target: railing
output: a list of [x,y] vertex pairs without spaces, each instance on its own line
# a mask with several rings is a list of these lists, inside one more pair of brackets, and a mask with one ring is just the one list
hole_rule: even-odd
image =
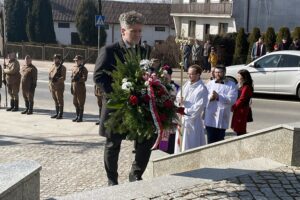
[[67,56],[65,61],[69,61],[73,62],[73,57],[74,59],[75,55],[79,54],[86,58],[89,58],[89,63],[95,63],[97,56],[98,51],[96,48],[92,48],[86,47],[87,48],[73,47],[62,47],[58,45],[57,46],[51,45],[41,45],[37,44],[35,45],[23,43],[7,43],[7,51],[10,52],[15,52],[17,55],[19,59],[24,59],[25,55],[30,55],[33,59],[38,60],[52,60],[54,54],[60,54],[64,57]]
[[171,4],[171,14],[177,13],[184,14],[206,14],[225,15],[231,15],[232,13],[232,3],[191,3],[187,4]]

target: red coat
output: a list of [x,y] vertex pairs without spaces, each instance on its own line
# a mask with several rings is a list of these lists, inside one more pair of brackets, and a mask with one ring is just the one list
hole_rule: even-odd
[[243,85],[239,90],[239,94],[240,94],[237,100],[233,106],[232,107],[233,116],[232,119],[231,127],[238,135],[243,134],[247,133],[246,132],[247,119],[249,110],[249,102],[253,95],[253,93],[251,87],[247,85]]

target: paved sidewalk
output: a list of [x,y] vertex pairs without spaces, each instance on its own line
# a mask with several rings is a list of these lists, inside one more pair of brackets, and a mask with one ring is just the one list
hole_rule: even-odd
[[[48,110],[38,110],[34,114],[29,116],[20,114],[20,112],[7,112],[1,108],[0,113],[1,124],[0,122],[0,163],[12,162],[19,160],[34,160],[42,165],[41,178],[41,199],[45,199],[55,196],[60,196],[97,188],[108,185],[105,171],[103,166],[103,147],[105,140],[98,135],[98,126],[96,126],[94,121],[86,121],[82,123],[75,123],[71,121],[71,114],[66,113],[66,119],[58,120],[50,118]],[[128,175],[133,158],[132,150],[133,144],[128,141],[123,141],[120,155],[119,176],[120,183],[128,182]]]
[[266,200],[264,199],[277,200],[281,199],[284,200],[300,199],[300,168],[292,167],[282,167],[280,168],[251,174],[214,182],[200,184],[185,188],[181,188],[175,191],[173,190],[167,191],[159,195],[148,197],[147,196],[135,199],[136,200],[171,200],[176,199],[211,200],[213,199],[236,200],[240,199],[245,200]]

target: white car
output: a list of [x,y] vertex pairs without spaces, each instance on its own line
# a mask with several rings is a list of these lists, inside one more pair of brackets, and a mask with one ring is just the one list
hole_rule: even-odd
[[288,50],[284,51],[278,51],[267,54],[250,63],[247,65],[238,65],[230,66],[226,67],[226,76],[236,82],[237,72],[242,69],[248,70],[251,74],[254,84],[254,92],[257,93],[283,94],[288,95],[296,95],[300,99],[300,51]]

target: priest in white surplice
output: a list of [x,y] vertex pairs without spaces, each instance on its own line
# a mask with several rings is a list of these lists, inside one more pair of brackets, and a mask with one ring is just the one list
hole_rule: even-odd
[[[181,126],[178,126],[178,130],[176,131],[175,146],[175,153],[183,152],[189,149],[201,146],[206,144],[203,119],[202,117],[206,107],[208,99],[208,92],[204,83],[200,78],[202,72],[202,68],[197,65],[191,65],[188,70],[188,76],[189,80],[184,84],[182,94],[183,98],[181,100],[181,95],[179,91],[176,99],[179,106],[181,106],[178,111],[181,115]],[[181,132],[182,138],[180,135]]]
[[235,102],[237,98],[238,94],[237,86],[234,82],[229,80],[225,78],[226,68],[224,67],[216,67],[214,74],[214,79],[210,81],[206,84],[209,94],[209,102],[206,109],[205,114],[205,124],[207,133],[207,137],[208,143],[218,142],[216,141],[224,140],[226,130],[229,126],[231,107]]

